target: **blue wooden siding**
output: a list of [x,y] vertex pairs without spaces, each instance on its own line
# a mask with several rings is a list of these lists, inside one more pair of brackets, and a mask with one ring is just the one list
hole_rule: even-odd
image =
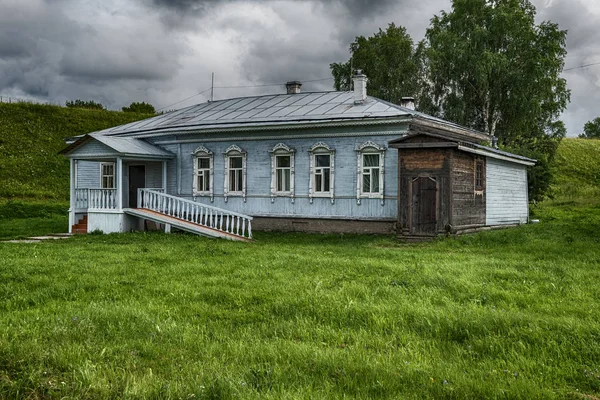
[[77,160],[77,188],[100,188],[100,163],[93,161]]
[[[169,163],[168,175],[169,179],[168,192],[192,199],[193,171],[193,152],[198,146],[203,145],[214,153],[214,203],[207,197],[197,196],[196,201],[255,216],[276,216],[317,218],[374,219],[394,220],[397,215],[397,151],[389,148],[385,153],[384,181],[385,185],[383,206],[381,199],[361,199],[361,205],[357,204],[357,157],[356,148],[368,140],[385,147],[390,139],[389,135],[367,135],[362,136],[319,138],[297,138],[287,139],[277,138],[261,140],[212,141],[207,142],[200,139],[196,142],[165,145],[161,146],[176,154],[181,154],[181,158]],[[328,198],[314,198],[312,204],[309,200],[309,150],[312,145],[321,141],[335,149],[334,186],[334,203]],[[295,202],[288,197],[271,198],[271,156],[269,152],[277,143],[283,143],[295,149]],[[234,144],[240,146],[247,154],[247,184],[246,203],[242,198],[229,196],[226,203],[224,197],[224,185],[225,149]]]
[[93,139],[83,145],[75,149],[71,152],[69,156],[75,158],[78,156],[89,156],[110,155],[114,155],[115,151],[109,147]]

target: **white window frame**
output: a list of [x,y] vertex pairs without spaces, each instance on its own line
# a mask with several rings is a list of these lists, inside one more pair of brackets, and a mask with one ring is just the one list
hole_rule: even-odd
[[[100,188],[103,189],[115,189],[116,187],[116,166],[114,162],[101,162],[100,165]],[[112,176],[113,186],[111,187],[104,187],[103,183],[105,177],[110,177],[110,175],[105,175],[103,172],[104,166],[112,166],[113,173]]]
[[[214,155],[212,151],[203,146],[199,146],[192,154],[193,162],[194,166],[193,179],[193,196],[209,196],[212,203],[214,200]],[[198,161],[202,158],[208,158],[209,160],[208,178],[209,186],[209,191],[199,190],[198,185],[198,176],[200,175],[201,171],[198,165]]]
[[[247,153],[240,148],[240,147],[236,145],[232,145],[227,148],[224,154],[225,163],[224,174],[224,199],[227,203],[228,197],[242,197],[244,202],[246,202],[247,176]],[[242,157],[242,191],[230,191],[229,188],[230,157]]]
[[[295,173],[294,169],[295,167],[295,149],[291,148],[283,143],[277,143],[270,152],[271,156],[271,202],[274,202],[275,197],[290,197],[293,204],[295,200],[295,185],[294,179]],[[281,156],[286,156],[290,157],[290,191],[281,191],[277,190],[277,170],[279,169],[277,166],[277,157]]]
[[[310,171],[309,188],[309,199],[310,203],[313,203],[313,198],[317,197],[320,198],[330,198],[332,205],[335,200],[335,150],[325,143],[323,142],[317,142],[309,150],[310,159],[309,166]],[[314,189],[316,185],[315,178],[317,168],[316,165],[316,155],[330,155],[330,187],[328,192],[318,192]]]
[[[381,146],[371,141],[367,141],[356,148],[357,156],[357,204],[360,205],[362,198],[381,199],[381,204],[384,205],[384,176],[385,178],[384,170],[386,146]],[[365,155],[379,155],[379,192],[363,192],[363,173],[365,168],[363,164]]]

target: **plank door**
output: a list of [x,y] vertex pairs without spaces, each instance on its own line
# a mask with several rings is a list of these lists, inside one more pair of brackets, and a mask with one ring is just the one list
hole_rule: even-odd
[[412,179],[412,196],[411,215],[412,213],[411,230],[411,234],[419,234],[432,235],[436,233],[438,202],[437,189],[437,182],[435,178],[431,177],[420,177]]
[[146,174],[145,173],[145,165],[130,165],[129,168],[129,208],[137,208],[138,194],[138,189],[145,187]]

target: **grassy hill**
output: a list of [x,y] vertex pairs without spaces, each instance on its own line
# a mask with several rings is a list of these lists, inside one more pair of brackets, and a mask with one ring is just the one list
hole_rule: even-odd
[[151,115],[119,112],[113,111],[66,108],[57,106],[22,103],[10,104],[0,103],[0,198],[26,198],[68,200],[68,179],[69,175],[68,160],[57,153],[65,147],[65,138],[131,122],[152,116]]
[[582,139],[564,139],[560,145],[557,154],[555,170],[555,179],[554,190],[556,198],[562,201],[595,201],[600,198],[600,140]]

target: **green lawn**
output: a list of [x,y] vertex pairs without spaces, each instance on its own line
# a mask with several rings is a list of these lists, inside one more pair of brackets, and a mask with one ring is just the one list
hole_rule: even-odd
[[[534,210],[541,224],[414,245],[401,245],[393,237],[286,234],[256,234],[256,242],[249,244],[206,239],[190,235],[138,234],[78,236],[72,239],[34,244],[0,244],[0,398],[131,398],[213,398],[409,398],[570,398],[593,399],[600,396],[600,205],[552,204]],[[13,220],[16,230],[27,231],[27,220]]]

